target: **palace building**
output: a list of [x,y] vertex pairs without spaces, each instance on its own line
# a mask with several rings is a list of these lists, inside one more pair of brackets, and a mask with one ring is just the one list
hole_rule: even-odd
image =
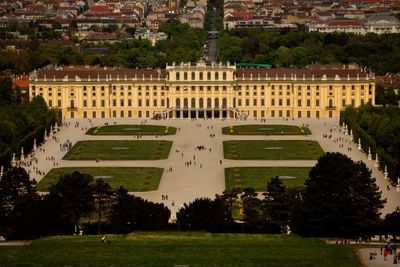
[[250,69],[238,68],[234,65],[221,63],[208,65],[203,62],[193,64],[187,63],[167,65],[165,69],[126,69],[79,66],[48,68],[31,72],[29,80],[29,97],[42,96],[50,108],[60,108],[63,118],[223,118],[264,118],[275,117],[298,118],[335,118],[339,116],[342,109],[349,105],[356,107],[368,102],[375,103],[375,79],[374,74],[358,68],[341,65],[312,65],[302,69],[288,68]]

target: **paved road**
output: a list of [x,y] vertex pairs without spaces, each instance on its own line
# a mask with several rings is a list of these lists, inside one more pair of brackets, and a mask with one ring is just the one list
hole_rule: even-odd
[[[214,34],[209,34],[206,46],[205,56],[205,60],[208,62],[216,62],[217,60],[217,45],[218,35]],[[216,31],[216,18],[217,12],[215,8],[213,10],[211,22],[211,31]]]
[[[400,192],[396,192],[393,187],[389,192],[386,188],[389,184],[378,169],[374,167],[374,162],[367,160],[366,155],[357,150],[357,145],[349,141],[350,137],[340,133],[336,127],[336,121],[331,119],[321,120],[300,119],[285,121],[281,119],[268,119],[267,124],[287,124],[296,125],[309,124],[313,134],[308,136],[235,136],[222,135],[221,127],[242,124],[249,124],[260,123],[253,120],[241,121],[232,119],[221,121],[221,119],[192,121],[187,119],[171,119],[162,121],[151,121],[147,123],[153,124],[174,126],[180,128],[176,135],[156,138],[152,136],[144,136],[142,140],[173,140],[173,145],[168,159],[152,161],[102,161],[98,164],[94,161],[69,161],[61,160],[65,153],[59,150],[59,145],[50,137],[42,147],[45,151],[37,150],[36,155],[39,160],[37,167],[46,173],[53,168],[53,161],[46,160],[46,157],[54,156],[59,167],[93,167],[97,166],[106,167],[118,166],[123,167],[148,166],[165,168],[158,190],[149,192],[139,192],[134,194],[156,202],[161,202],[161,195],[168,194],[169,200],[163,202],[171,209],[173,215],[183,203],[192,201],[198,197],[213,197],[217,194],[221,194],[225,188],[224,179],[224,168],[229,167],[252,166],[289,166],[294,167],[313,166],[316,162],[311,160],[306,161],[284,160],[280,161],[250,160],[243,161],[235,160],[224,160],[222,141],[238,139],[255,140],[298,140],[302,139],[318,141],[325,151],[338,151],[348,155],[355,160],[363,160],[372,171],[373,176],[377,178],[377,184],[382,191],[383,197],[388,199],[382,214],[391,213],[400,203]],[[115,120],[95,119],[92,123],[87,119],[71,121],[70,126],[62,128],[55,136],[62,142],[69,139],[73,144],[81,140],[135,140],[129,136],[87,136],[81,128],[102,125],[107,121],[111,124]],[[118,124],[141,124],[139,119],[117,119]],[[346,142],[340,142],[321,137],[326,133],[331,134],[336,138],[341,137],[346,138]],[[185,167],[184,161],[194,161],[194,155],[196,159],[196,166]],[[204,151],[194,150],[196,145],[203,145],[208,149]],[[32,174],[31,176],[38,181],[44,177],[40,175]],[[73,125],[77,121],[81,123],[77,129]],[[173,167],[173,172],[165,172],[169,167]],[[344,148],[339,148],[339,143],[345,143]],[[352,153],[347,151],[348,146],[352,147]],[[210,134],[215,134],[215,138],[210,138]],[[171,206],[174,200],[175,205]],[[201,123],[201,127],[196,126]]]

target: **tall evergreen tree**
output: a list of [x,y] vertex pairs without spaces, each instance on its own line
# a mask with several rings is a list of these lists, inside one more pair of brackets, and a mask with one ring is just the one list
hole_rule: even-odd
[[293,227],[296,233],[308,236],[321,236],[366,237],[370,235],[373,228],[379,219],[380,211],[385,201],[381,199],[381,193],[375,183],[375,179],[371,177],[371,172],[363,162],[355,162],[343,154],[337,153],[326,153],[310,171],[309,178],[305,183],[306,187],[303,197],[302,213],[293,223]]
[[267,189],[264,194],[265,198],[265,210],[264,215],[265,219],[274,225],[279,229],[284,230],[288,224],[289,218],[289,200],[287,192],[285,187],[277,176],[272,178],[270,182],[267,185]]

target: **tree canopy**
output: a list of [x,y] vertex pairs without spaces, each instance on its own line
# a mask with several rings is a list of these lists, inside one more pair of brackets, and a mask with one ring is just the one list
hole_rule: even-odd
[[310,171],[309,178],[305,184],[305,190],[302,196],[301,215],[301,219],[297,218],[291,223],[296,233],[308,236],[326,236],[357,237],[365,237],[370,236],[373,231],[373,227],[379,219],[380,211],[386,201],[381,199],[381,193],[375,183],[375,179],[371,177],[371,173],[363,162],[355,162],[343,154],[328,152],[318,160],[317,164]]
[[363,67],[371,68],[377,74],[382,75],[389,72],[396,73],[400,71],[400,41],[397,34],[386,34],[382,35],[372,34],[361,35],[341,33],[295,32],[282,34],[269,32],[259,29],[242,29],[238,30],[223,31],[218,43],[218,52],[219,60],[240,63],[269,63],[276,67],[303,67],[306,65],[316,63],[328,64],[333,63],[344,64],[355,63]]

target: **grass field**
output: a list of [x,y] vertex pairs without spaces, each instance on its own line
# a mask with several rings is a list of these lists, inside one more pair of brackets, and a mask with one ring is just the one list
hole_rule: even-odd
[[296,187],[303,186],[305,181],[308,177],[308,175],[310,168],[306,167],[237,167],[233,168],[225,168],[225,187],[228,191],[234,188],[242,188],[251,187],[258,191],[265,191],[267,184],[273,176],[291,176],[296,178],[294,179],[281,179],[282,183],[288,187]]
[[63,160],[94,160],[98,159],[105,160],[150,160],[167,159],[172,145],[172,141],[148,141],[150,140],[142,141],[126,141],[114,140],[112,141],[81,141],[75,144],[69,152],[64,156]]
[[92,135],[156,135],[154,134],[163,135],[174,135],[177,129],[174,127],[154,125],[111,125],[107,126],[101,126],[90,128],[85,134]]
[[259,124],[255,125],[246,125],[234,126],[226,127],[222,128],[222,133],[230,135],[306,135],[306,134],[310,136],[311,132],[308,128],[300,126],[284,125],[276,125]]
[[323,240],[314,238],[305,239],[296,236],[241,234],[175,233],[169,233],[138,233],[121,236],[106,236],[111,242],[110,245],[102,244],[99,236],[75,236],[46,238],[34,241],[29,246],[11,247],[0,246],[0,266],[14,267],[19,266],[39,266],[44,267],[73,266],[172,266],[178,265],[191,266],[231,266],[250,267],[254,266],[287,267],[350,267],[362,266],[353,248],[349,245],[328,245]]
[[37,191],[47,191],[50,186],[56,183],[62,174],[70,173],[77,171],[91,175],[95,178],[98,176],[106,176],[102,179],[111,185],[114,190],[122,186],[126,189],[131,192],[148,191],[157,190],[160,182],[163,171],[163,168],[152,168],[138,167],[134,168],[112,167],[82,167],[78,168],[53,168],[37,185]]
[[314,141],[292,140],[284,140],[286,141],[275,140],[261,141],[253,140],[245,141],[240,140],[236,141],[223,141],[224,151],[224,157],[227,159],[250,160],[314,160],[319,158],[324,153],[318,142]]

